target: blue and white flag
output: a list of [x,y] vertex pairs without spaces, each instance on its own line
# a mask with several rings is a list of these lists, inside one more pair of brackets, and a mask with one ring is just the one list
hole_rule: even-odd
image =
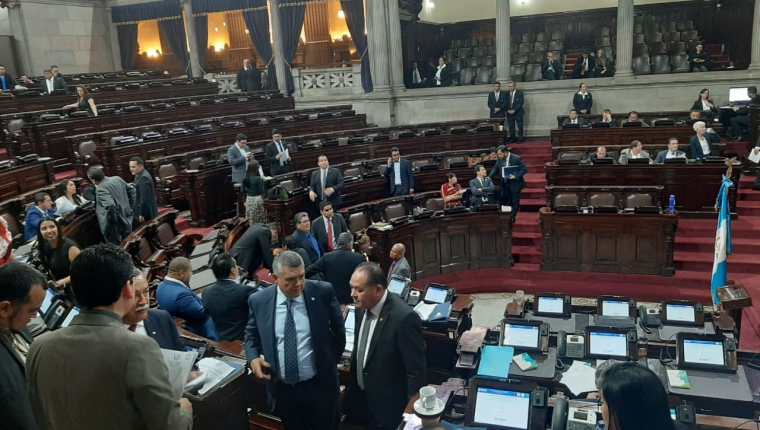
[[732,245],[731,222],[730,209],[728,197],[729,189],[734,185],[732,181],[724,175],[722,183],[717,199],[716,205],[719,211],[716,233],[715,246],[714,263],[712,271],[711,286],[711,293],[714,306],[720,303],[717,292],[718,288],[724,287],[727,283],[728,278],[727,271],[727,256],[732,254]]

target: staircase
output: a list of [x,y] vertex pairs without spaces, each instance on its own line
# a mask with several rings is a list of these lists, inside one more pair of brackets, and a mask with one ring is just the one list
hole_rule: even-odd
[[722,44],[704,44],[704,51],[710,56],[710,60],[712,64],[711,70],[721,70],[725,69],[729,67],[731,63],[729,56],[725,53],[723,49]]

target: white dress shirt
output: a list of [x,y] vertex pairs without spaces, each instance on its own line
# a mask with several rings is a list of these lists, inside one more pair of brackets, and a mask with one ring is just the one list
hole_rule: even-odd
[[54,78],[50,78],[52,79],[47,79],[45,80],[48,93],[52,93],[54,90]]
[[442,84],[441,77],[442,71],[446,66],[446,64],[442,65],[439,65],[437,68],[435,76],[436,85],[439,86],[443,85]]
[[368,322],[370,325],[366,342],[365,353],[363,357],[357,357],[357,359],[362,359],[363,367],[366,366],[366,361],[367,355],[370,349],[371,342],[377,322],[388,295],[388,291],[386,290],[378,303],[369,310],[365,315],[360,326],[359,335],[363,332],[364,326],[368,319],[367,317],[370,312],[372,314],[372,318]]
[[704,136],[698,136],[699,142],[702,149],[703,155],[706,156],[710,154],[710,148],[709,143],[706,137]]
[[702,105],[702,110],[705,111],[710,111],[712,108],[712,104],[710,103],[706,100],[702,99],[701,101]]
[[400,160],[399,162],[395,162],[393,163],[394,175],[394,184],[397,185],[401,185],[401,184],[401,183]]

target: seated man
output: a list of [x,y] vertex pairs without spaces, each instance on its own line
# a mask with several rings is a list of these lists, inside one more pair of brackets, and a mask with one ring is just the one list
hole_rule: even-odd
[[493,181],[487,176],[487,172],[484,166],[478,164],[475,168],[476,178],[472,179],[469,184],[472,197],[471,200],[471,205],[476,208],[483,204],[494,202],[495,188]]
[[615,121],[612,116],[612,113],[610,109],[604,109],[602,113],[602,115],[601,119],[598,123],[604,124],[608,124],[608,127],[612,128],[617,126],[616,122]]
[[[600,159],[611,159],[608,154],[605,146],[599,146],[595,149],[597,150],[589,156],[589,160],[592,164],[596,162]],[[614,158],[613,160],[613,164],[615,162]]]
[[640,159],[644,158],[649,159],[651,165],[652,161],[648,152],[643,150],[643,144],[639,140],[635,140],[631,142],[628,148],[622,150],[619,159],[619,164],[627,165],[629,159]]
[[174,320],[167,311],[160,309],[149,309],[149,286],[144,274],[139,269],[134,269],[132,273],[133,277],[132,282],[135,288],[136,304],[135,308],[123,316],[123,321],[129,330],[139,334],[151,337],[161,348],[166,349],[180,351],[185,351],[185,347],[180,337]]
[[562,78],[563,69],[559,62],[554,58],[554,54],[552,51],[548,51],[544,60],[541,67],[542,73],[542,79],[547,80],[558,80]]
[[714,145],[719,143],[720,139],[710,127],[710,129],[706,128],[705,122],[700,121],[693,123],[693,128],[696,134],[690,138],[689,145],[691,158],[697,160],[701,160],[712,155],[713,156],[719,155]]
[[571,109],[568,116],[563,122],[562,125],[563,128],[578,128],[583,127],[584,123],[583,119],[578,117],[578,113],[575,109]]
[[[729,136],[737,139],[735,140],[749,140],[750,136],[750,121],[748,107],[740,107],[736,106],[732,109],[735,113],[729,120]],[[755,86],[748,87],[748,94],[750,98],[749,106],[756,106],[760,105],[760,94]]]
[[635,111],[630,111],[627,119],[621,122],[621,126],[633,126],[650,127],[647,123],[639,118],[639,113]]
[[202,297],[203,303],[213,321],[220,341],[243,341],[246,324],[248,320],[248,297],[257,290],[250,287],[239,284],[239,270],[235,261],[229,254],[222,253],[215,256],[211,263],[211,268],[217,281],[214,285],[204,289]]
[[192,273],[192,266],[190,260],[184,257],[176,257],[169,263],[168,272],[163,281],[159,284],[156,294],[157,303],[160,308],[168,312],[175,318],[182,318],[186,323],[186,327],[189,331],[213,340],[217,340],[216,332],[212,321],[208,316],[207,312],[200,298],[190,290],[189,285]]
[[679,149],[679,142],[677,138],[671,137],[668,142],[668,149],[659,152],[655,160],[655,164],[664,164],[666,159],[683,158],[687,158],[686,153],[680,150]]
[[276,225],[252,224],[246,231],[237,241],[230,251],[230,255],[237,261],[238,266],[247,271],[249,279],[255,279],[255,273],[262,266],[270,270],[272,269],[273,255],[272,244],[278,242],[278,229]]
[[24,225],[24,241],[29,241],[36,238],[39,230],[40,225],[43,219],[50,218],[55,218],[55,210],[53,207],[53,202],[49,194],[44,192],[39,192],[34,195],[35,205],[30,206],[26,213]]

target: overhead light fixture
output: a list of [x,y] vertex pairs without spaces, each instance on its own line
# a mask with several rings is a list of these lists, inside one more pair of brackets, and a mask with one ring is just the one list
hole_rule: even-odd
[[345,14],[343,10],[342,9],[338,11],[337,15],[339,19],[345,19]]
[[214,31],[217,32],[219,31],[218,27],[214,27]]
[[245,33],[248,34],[250,34],[250,31],[247,29],[245,29]]

